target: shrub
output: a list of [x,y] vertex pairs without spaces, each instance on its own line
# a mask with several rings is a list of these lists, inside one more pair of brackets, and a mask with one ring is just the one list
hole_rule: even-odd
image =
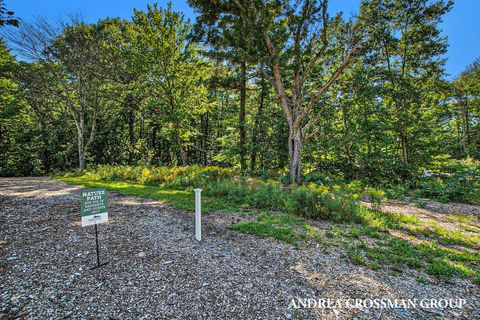
[[279,215],[270,215],[262,214],[254,221],[245,221],[235,224],[230,225],[228,229],[237,230],[249,234],[253,234],[262,237],[272,237],[288,243],[295,244],[300,240],[304,238],[304,234],[295,229],[299,229],[302,224],[302,220],[295,216],[281,214]]
[[366,188],[368,189],[365,189],[364,193],[368,199],[368,201],[372,204],[372,208],[377,211],[379,211],[381,203],[386,199],[385,195],[385,191],[371,188]]
[[480,204],[480,163],[472,160],[455,160],[446,155],[440,155],[435,158],[427,168],[431,175],[426,177],[423,173],[423,168],[416,176],[416,178],[401,184],[391,185],[385,185],[384,189],[389,197],[396,198],[405,196],[409,196],[434,199],[443,202],[456,202]]
[[165,167],[143,166],[122,166],[100,165],[93,169],[82,173],[88,175],[93,178],[104,180],[122,181],[150,185],[161,185],[165,187],[185,188],[216,181],[231,178],[234,174],[234,170],[212,166],[208,167],[193,166],[173,168]]
[[286,211],[294,214],[298,214],[306,217],[313,218],[318,218],[321,211],[319,207],[320,203],[319,200],[320,194],[314,190],[307,187],[303,187],[294,188],[290,193],[289,197],[285,199],[284,204]]
[[[82,173],[92,180],[110,180],[157,186],[173,189],[189,189],[195,187],[203,187],[205,196],[222,198],[223,201],[240,206],[278,211],[313,218],[330,219],[336,221],[362,221],[365,209],[357,204],[357,194],[362,188],[361,181],[353,181],[345,187],[333,184],[330,188],[325,185],[311,182],[303,186],[298,186],[294,184],[287,186],[276,180],[262,180],[257,178],[241,176],[232,169],[210,166],[206,167],[194,166],[172,168],[148,166],[120,166],[101,165]],[[380,201],[384,196],[383,192],[373,189],[368,189],[369,197],[374,201]],[[311,179],[316,176],[312,174]]]

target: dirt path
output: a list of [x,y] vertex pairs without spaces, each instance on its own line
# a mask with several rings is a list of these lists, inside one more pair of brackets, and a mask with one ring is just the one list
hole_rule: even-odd
[[[99,227],[102,259],[110,264],[92,271],[88,269],[95,262],[93,227],[81,228],[79,221],[79,187],[73,187],[48,178],[0,178],[0,318],[91,318],[114,319],[162,318],[195,319],[298,319],[413,319],[480,318],[480,298],[479,287],[461,279],[449,284],[440,282],[422,286],[407,270],[402,276],[394,277],[350,264],[341,252],[331,251],[327,254],[316,248],[298,248],[270,239],[261,239],[226,229],[225,219],[217,214],[207,215],[204,219],[204,241],[198,243],[193,238],[193,214],[181,211],[156,201],[124,196],[113,192],[109,192],[110,223]],[[386,298],[391,299],[466,299],[466,308],[453,310],[429,309],[420,308],[352,309],[293,308],[290,301],[295,298],[336,299]]]
[[[389,200],[380,207],[384,211],[395,212],[405,214],[421,214],[425,215],[432,214],[449,214],[472,215],[480,217],[480,206],[476,205],[453,203],[442,203],[428,199],[407,199],[403,200]],[[420,203],[421,207],[418,206]]]

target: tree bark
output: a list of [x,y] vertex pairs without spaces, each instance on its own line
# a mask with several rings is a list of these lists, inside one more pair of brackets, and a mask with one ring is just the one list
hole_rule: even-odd
[[78,146],[79,164],[79,168],[80,170],[84,170],[85,164],[85,153],[83,139],[83,130],[78,130],[77,134]]
[[204,166],[207,166],[208,162],[208,157],[209,137],[209,132],[210,128],[209,117],[209,113],[208,110],[205,114],[204,129],[204,133],[202,141],[203,141],[203,146],[202,144],[203,153],[202,162]]
[[133,98],[130,93],[126,98],[127,100],[127,106],[129,114],[129,157],[128,161],[129,165],[133,165],[135,158],[135,107],[133,99]]
[[44,145],[42,153],[42,158],[44,166],[44,172],[47,176],[50,172],[51,163],[50,154],[48,146],[49,142],[47,135],[47,128],[46,124],[42,121],[41,126],[42,124],[42,129],[43,141]]
[[[85,120],[84,107],[80,105],[80,109],[77,116],[71,108],[72,115],[74,116],[77,131],[77,141],[78,147],[79,165],[79,169],[82,170],[85,168],[85,161],[86,153],[94,138],[96,129],[96,125],[97,113],[95,109],[92,116],[92,122],[87,142],[85,144]],[[96,98],[94,103],[96,106]]]
[[470,121],[468,103],[468,98],[469,97],[465,96],[464,111],[464,131],[463,135],[464,139],[464,149],[467,157],[470,157]]
[[457,112],[455,112],[455,122],[457,134],[457,142],[460,152],[461,153],[465,152],[464,147],[462,133],[460,127],[460,114],[459,116]]
[[153,161],[154,163],[158,163],[158,158],[159,158],[158,154],[157,139],[157,126],[154,122],[152,130],[152,139],[153,157]]
[[263,115],[264,103],[266,92],[266,82],[263,73],[261,73],[261,87],[260,100],[255,118],[254,127],[252,137],[252,149],[250,167],[251,171],[254,171],[256,166],[257,153],[259,148],[258,147],[260,128],[260,120]]
[[302,132],[301,128],[297,127],[290,123],[289,138],[289,145],[290,165],[290,169],[289,171],[291,182],[294,182],[298,184],[302,184],[301,167],[301,161],[303,142]]
[[408,144],[405,132],[404,133],[404,129],[402,129],[400,133],[400,139],[402,150],[402,154],[403,164],[405,165],[409,164],[409,163]]
[[182,145],[182,140],[181,142],[180,135],[178,121],[175,121],[174,127],[175,133],[175,142],[177,146],[179,153],[177,156],[177,162],[184,166],[187,165],[187,155]]
[[246,108],[246,62],[242,61],[240,64],[241,73],[240,86],[240,97],[239,120],[239,139],[240,159],[240,163],[241,169],[243,172],[246,168],[246,132],[245,128]]

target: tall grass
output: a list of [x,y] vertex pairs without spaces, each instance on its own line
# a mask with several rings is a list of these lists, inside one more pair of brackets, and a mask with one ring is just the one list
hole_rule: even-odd
[[[201,187],[206,197],[227,203],[231,207],[233,206],[283,212],[311,218],[328,219],[339,222],[353,222],[382,223],[378,213],[367,209],[357,203],[360,196],[351,192],[332,189],[312,183],[303,186],[291,185],[284,185],[280,182],[275,180],[265,180],[258,178],[241,176],[230,169],[210,166],[206,167],[194,166],[173,168],[165,167],[120,166],[101,165],[95,168],[81,172],[67,174],[64,178],[75,177],[80,178],[85,181],[105,181],[124,182],[141,185],[146,185],[163,189],[190,190],[196,187]],[[380,201],[382,194],[378,191],[367,190],[371,201]]]

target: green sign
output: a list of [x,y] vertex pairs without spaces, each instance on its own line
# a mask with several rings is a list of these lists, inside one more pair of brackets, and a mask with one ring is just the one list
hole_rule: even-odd
[[82,226],[85,226],[108,222],[107,194],[106,189],[91,189],[87,190],[81,190],[80,196],[81,208],[82,222]]

